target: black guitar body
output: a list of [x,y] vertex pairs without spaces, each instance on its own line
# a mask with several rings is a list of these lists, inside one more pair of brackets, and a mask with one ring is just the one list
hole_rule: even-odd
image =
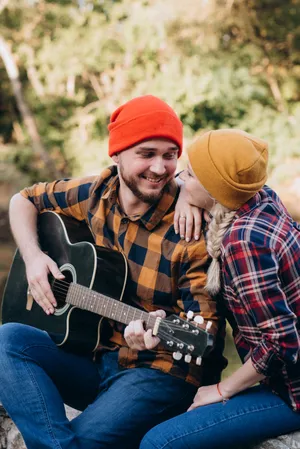
[[[77,283],[115,299],[122,300],[127,278],[127,263],[125,258],[120,252],[93,245],[94,240],[86,224],[52,212],[45,212],[39,216],[38,226],[39,232],[39,242],[42,250],[55,261],[65,276],[65,281]],[[104,344],[109,338],[109,325],[102,317],[94,313],[80,309],[63,301],[63,296],[55,294],[58,305],[54,315],[48,316],[36,302],[28,300],[28,286],[23,259],[17,249],[10,272],[3,297],[2,323],[15,322],[27,324],[47,331],[58,345],[67,350],[77,353],[91,354],[100,342],[100,334]]]
[[47,315],[33,299],[28,287],[24,263],[18,249],[13,262],[3,296],[2,319],[3,323],[16,322],[26,324],[47,331],[58,346],[74,353],[92,356],[100,342],[105,346],[109,345],[112,329],[107,318],[120,323],[127,324],[138,319],[142,320],[146,329],[152,329],[153,334],[159,337],[168,349],[172,351],[175,360],[180,360],[185,354],[185,362],[190,363],[192,357],[196,357],[196,364],[200,364],[203,356],[207,356],[213,345],[213,336],[204,329],[174,314],[170,315],[163,319],[154,316],[145,311],[127,304],[122,301],[126,285],[128,270],[127,260],[121,252],[107,248],[95,246],[93,238],[86,224],[50,211],[40,215],[38,220],[39,242],[41,249],[55,261],[66,279],[55,279],[50,276],[49,281],[58,305],[53,315]]

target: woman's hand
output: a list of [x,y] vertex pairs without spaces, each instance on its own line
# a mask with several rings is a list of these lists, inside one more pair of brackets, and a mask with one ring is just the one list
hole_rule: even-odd
[[216,384],[208,386],[200,387],[197,392],[195,396],[192,404],[187,411],[190,411],[202,406],[214,403],[221,402],[223,399],[218,392],[217,386]]
[[[152,334],[152,329],[145,330],[142,320],[137,320],[135,321],[131,321],[125,329],[124,333],[124,337],[128,345],[131,349],[140,351],[148,349],[148,350],[152,349],[160,343],[160,339]],[[154,312],[150,312],[150,315],[158,317],[165,318],[166,314],[164,310],[158,310]]]
[[185,238],[188,243],[194,235],[195,240],[199,240],[201,232],[202,218],[202,210],[197,207],[190,205],[187,200],[184,184],[181,184],[179,197],[176,205],[174,219],[174,227],[176,235],[179,232],[181,239]]
[[201,406],[219,402],[226,400],[247,389],[253,386],[265,378],[265,376],[257,372],[253,365],[250,357],[246,362],[228,377],[218,384],[219,388],[219,392],[218,389],[217,384],[209,386],[200,387],[195,395],[193,403],[188,410],[189,411]]

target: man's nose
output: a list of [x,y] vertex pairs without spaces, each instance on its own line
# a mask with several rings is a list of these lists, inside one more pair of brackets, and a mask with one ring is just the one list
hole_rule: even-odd
[[150,170],[157,175],[162,175],[166,172],[165,161],[161,158],[155,158],[151,165]]

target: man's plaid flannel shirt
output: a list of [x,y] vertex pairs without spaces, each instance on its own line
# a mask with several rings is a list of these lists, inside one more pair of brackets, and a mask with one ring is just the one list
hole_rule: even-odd
[[49,183],[39,183],[23,190],[21,194],[32,202],[39,212],[50,210],[73,217],[78,220],[86,222],[90,229],[97,245],[122,251],[127,258],[130,274],[128,282],[131,295],[138,298],[138,305],[148,312],[162,308],[168,313],[174,312],[183,316],[190,310],[213,322],[212,331],[216,337],[215,349],[199,368],[193,360],[189,365],[183,361],[173,361],[172,352],[166,350],[161,344],[152,351],[134,351],[129,349],[123,337],[123,327],[117,323],[111,323],[114,332],[109,342],[119,348],[119,363],[123,366],[129,368],[138,366],[155,368],[185,380],[197,386],[218,381],[226,362],[222,355],[224,336],[222,320],[218,314],[216,302],[204,290],[208,260],[203,234],[200,241],[188,243],[175,234],[173,225],[174,211],[178,188],[175,182],[170,183],[169,188],[157,204],[153,206],[141,217],[128,217],[122,212],[118,200],[118,191],[119,183],[116,166],[109,167],[99,176],[92,176],[80,179],[60,180]]

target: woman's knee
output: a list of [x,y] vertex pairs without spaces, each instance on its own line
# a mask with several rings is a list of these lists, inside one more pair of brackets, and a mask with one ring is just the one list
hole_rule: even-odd
[[[176,416],[175,418],[164,422],[154,427],[146,433],[142,440],[140,444],[140,449],[170,449],[174,447],[178,448],[178,440],[174,436],[176,430],[173,426],[173,421],[176,420]],[[175,446],[172,445],[175,444]]]
[[155,444],[155,443],[153,440],[154,434],[153,436],[152,431],[149,431],[144,437],[141,442],[139,449],[159,449],[162,447],[160,446]]

